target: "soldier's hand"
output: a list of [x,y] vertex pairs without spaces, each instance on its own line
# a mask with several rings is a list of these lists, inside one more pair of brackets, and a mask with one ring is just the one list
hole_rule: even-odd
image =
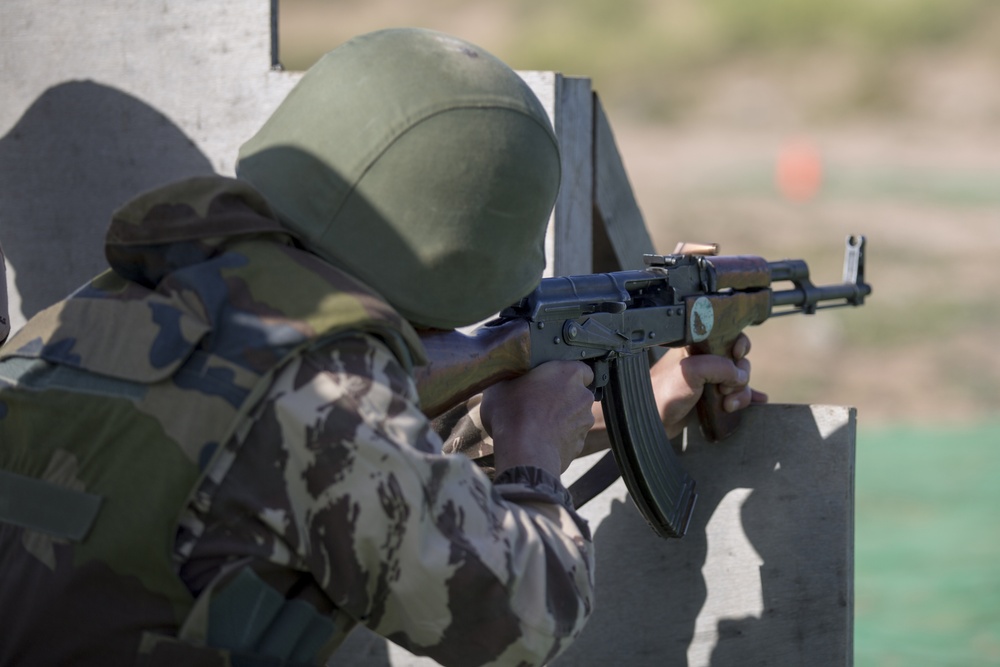
[[587,387],[593,382],[593,372],[585,363],[574,361],[554,361],[540,365],[525,375],[490,387],[483,394],[481,413],[484,426],[493,438],[496,472],[518,465],[535,465],[559,476],[582,450],[584,439],[594,423],[593,412],[594,396]]
[[[730,412],[743,409],[753,403],[767,403],[767,395],[753,389],[749,385],[751,366],[746,356],[750,350],[750,339],[742,333],[734,342],[731,352],[732,358],[705,354],[692,356],[685,349],[671,350],[651,368],[651,383],[656,404],[668,437],[673,438],[680,434],[704,390],[705,384],[717,384],[724,397],[723,408]],[[594,406],[595,428],[587,437],[584,455],[609,448],[610,444],[603,415],[598,406]]]
[[752,403],[765,403],[768,396],[749,387],[751,366],[746,356],[750,350],[750,339],[743,333],[734,342],[730,357],[706,354],[690,355],[685,351],[671,351],[651,368],[651,381],[662,420],[669,436],[673,437],[680,433],[691,411],[701,397],[706,384],[718,384],[720,393],[724,396],[723,407],[728,413],[746,408]]

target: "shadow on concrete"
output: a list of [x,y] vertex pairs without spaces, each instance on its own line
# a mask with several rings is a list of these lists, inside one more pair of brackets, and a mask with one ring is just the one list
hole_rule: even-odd
[[[569,667],[627,664],[633,667],[672,665],[742,665],[845,664],[845,621],[849,594],[840,590],[850,578],[844,536],[847,531],[843,482],[844,462],[831,463],[816,455],[824,440],[848,437],[845,432],[822,437],[807,406],[766,406],[766,412],[749,413],[743,428],[760,430],[768,440],[746,436],[733,443],[691,443],[680,460],[698,482],[699,499],[687,536],[681,540],[658,539],[629,500],[612,502],[611,512],[595,530],[597,606],[582,636],[553,665]],[[737,530],[736,539],[722,543],[710,541],[709,523],[719,510],[727,528]],[[816,481],[827,474],[839,479],[826,489]]]
[[141,191],[179,178],[212,172],[211,162],[175,124],[148,104],[120,90],[91,81],[72,81],[53,86],[38,97],[0,142],[0,243],[13,270],[25,320],[68,294],[106,267],[102,239],[113,210]]

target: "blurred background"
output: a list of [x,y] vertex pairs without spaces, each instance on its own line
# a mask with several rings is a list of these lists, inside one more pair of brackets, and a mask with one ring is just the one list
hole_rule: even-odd
[[678,240],[720,243],[723,253],[807,259],[817,283],[840,281],[845,236],[862,233],[868,237],[868,278],[875,292],[865,307],[770,321],[751,331],[754,384],[777,402],[853,405],[858,408],[856,539],[856,665],[1000,665],[1000,358],[995,346],[1000,320],[1000,3],[984,0],[363,0],[279,0],[280,58],[286,69],[304,70],[326,51],[355,35],[381,28],[409,25],[439,29],[481,45],[515,68],[589,77],[604,105],[637,198],[659,252],[669,252]]

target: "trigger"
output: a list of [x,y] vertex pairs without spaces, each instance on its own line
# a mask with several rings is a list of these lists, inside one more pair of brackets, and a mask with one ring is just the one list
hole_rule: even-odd
[[590,363],[594,376],[593,382],[588,387],[595,396],[595,401],[601,401],[603,397],[603,388],[607,385],[609,378],[609,365],[607,360],[603,359],[597,359]]

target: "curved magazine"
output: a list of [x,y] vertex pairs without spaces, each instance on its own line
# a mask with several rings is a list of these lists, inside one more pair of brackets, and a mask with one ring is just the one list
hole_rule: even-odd
[[634,503],[654,531],[662,537],[684,537],[697,497],[694,481],[682,467],[666,435],[654,400],[649,373],[649,359],[644,353],[617,358],[610,363],[608,384],[604,389],[602,404],[614,456]]

